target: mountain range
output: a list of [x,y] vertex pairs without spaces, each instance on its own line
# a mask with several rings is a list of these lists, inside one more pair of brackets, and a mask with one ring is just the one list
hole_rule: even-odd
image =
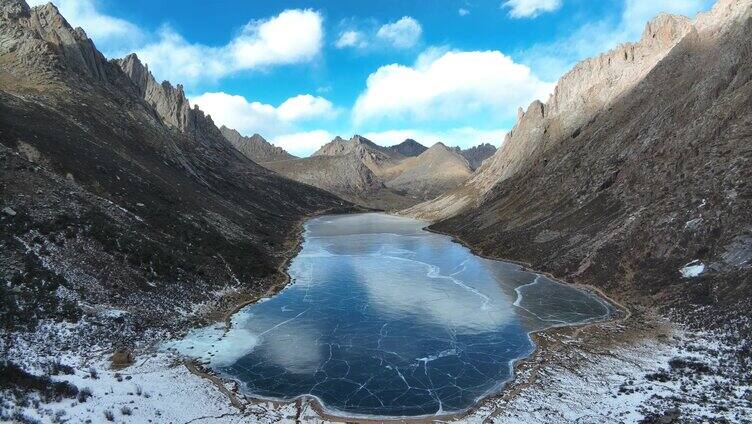
[[519,110],[517,122],[497,150],[490,143],[463,151],[440,143],[427,147],[412,139],[384,148],[362,136],[334,139],[309,157],[297,158],[257,134],[247,137],[228,127],[217,127],[211,117],[189,102],[181,85],[158,81],[135,53],[113,61],[103,57],[81,27],[73,29],[53,4],[31,8],[22,0],[0,0],[0,313],[2,353],[12,348],[13,333],[32,332],[49,322],[86,322],[88,331],[56,342],[63,351],[73,340],[90,348],[121,352],[142,349],[206,323],[220,321],[237,307],[262,297],[286,283],[285,264],[297,251],[302,222],[313,215],[381,209],[430,221],[429,230],[446,234],[485,256],[515,261],[568,282],[595,288],[644,318],[652,310],[691,327],[724,335],[738,351],[732,354],[749,369],[752,287],[752,0],[722,0],[694,20],[663,13],[648,23],[639,42],[622,44],[599,56],[581,62],[559,80],[551,97]]
[[[2,190],[1,287],[3,300],[11,309],[3,309],[2,323],[12,328],[27,327],[37,320],[54,316],[60,302],[68,301],[74,316],[87,304],[130,310],[128,319],[142,327],[179,325],[180,320],[165,322],[164,315],[182,316],[181,310],[194,302],[226,304],[228,283],[249,293],[266,290],[270,282],[284,277],[279,270],[295,237],[295,230],[305,217],[328,211],[352,211],[354,206],[324,191],[286,179],[249,160],[228,142],[209,117],[188,102],[181,86],[158,82],[134,54],[120,60],[107,61],[81,29],[73,29],[52,4],[29,9],[25,2],[3,0],[0,4],[0,149]],[[70,294],[62,299],[54,294],[61,290]]]
[[[717,322],[732,319],[749,307],[752,289],[750,266],[752,255],[752,210],[750,133],[752,86],[750,1],[720,0],[711,11],[699,15],[695,20],[663,14],[648,23],[640,42],[622,45],[598,57],[584,61],[562,77],[548,103],[534,102],[523,112],[499,151],[458,188],[404,212],[436,221],[432,229],[454,235],[485,254],[518,260],[572,281],[594,285],[626,297],[645,299],[650,303],[694,313],[699,305],[720,307],[721,314],[698,313],[697,320]],[[682,270],[689,264],[701,264],[702,274],[689,278]]]
[[250,159],[284,176],[326,190],[352,202],[368,208],[387,210],[398,210],[435,197],[457,187],[467,179],[481,162],[494,154],[497,149],[488,143],[465,150],[449,148],[442,143],[437,143],[429,149],[416,141],[408,139],[394,146],[382,147],[364,137],[356,135],[347,140],[337,137],[319,149],[308,158],[297,158],[269,143],[261,136],[244,137],[236,131],[223,126],[220,129],[225,137],[242,153]]

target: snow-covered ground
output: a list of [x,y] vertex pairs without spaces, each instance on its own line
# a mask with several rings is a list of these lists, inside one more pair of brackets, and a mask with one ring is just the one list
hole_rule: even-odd
[[[595,346],[593,342],[601,332],[602,339],[618,335],[624,326],[619,323],[607,323],[587,331],[563,330],[541,335],[539,341],[545,348],[522,366],[508,394],[484,401],[468,415],[441,420],[468,423],[574,423],[636,423],[647,417],[670,419],[681,417],[694,423],[716,419],[742,423],[752,422],[752,387],[729,378],[731,370],[722,370],[732,351],[711,334],[699,334],[670,329],[662,333],[612,346]],[[4,392],[4,415],[6,419],[15,413],[40,422],[101,423],[148,423],[326,422],[308,402],[281,404],[255,401],[236,394],[237,386],[230,382],[224,383],[225,394],[210,379],[193,374],[179,358],[168,351],[139,356],[132,365],[119,371],[110,369],[108,352],[93,350],[74,353],[55,352],[43,342],[76,333],[69,326],[47,324],[35,334],[15,340],[9,352],[9,358],[34,374],[44,373],[43,364],[55,359],[74,368],[74,374],[51,376],[54,381],[69,381],[80,389],[89,388],[93,395],[84,402],[74,399],[43,403],[29,402],[21,405]],[[242,408],[233,405],[227,393],[232,393]]]

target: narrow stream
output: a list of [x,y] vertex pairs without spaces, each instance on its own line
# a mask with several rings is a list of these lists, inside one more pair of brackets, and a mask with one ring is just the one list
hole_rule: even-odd
[[275,296],[242,309],[233,317],[231,330],[216,326],[192,331],[185,340],[171,343],[171,347],[186,355],[201,359],[223,376],[241,382],[244,392],[263,399],[290,400],[306,395],[316,397],[327,411],[335,415],[395,417],[446,414],[464,411],[484,397],[501,390],[512,377],[514,361],[530,355],[534,348],[529,333],[556,326],[578,324],[606,319],[613,312],[608,303],[593,294],[551,280],[539,274],[523,271],[518,265],[480,258],[448,237],[424,231],[425,222],[382,214],[326,216],[310,220],[306,225],[302,250],[288,268],[293,283]]

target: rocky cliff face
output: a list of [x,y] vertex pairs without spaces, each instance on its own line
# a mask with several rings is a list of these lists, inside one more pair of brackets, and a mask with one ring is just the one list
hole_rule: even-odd
[[635,87],[693,28],[692,22],[685,17],[661,14],[648,24],[639,42],[623,44],[612,50],[597,57],[581,62],[559,80],[554,92],[546,104],[536,100],[526,110],[520,109],[517,123],[507,136],[500,149],[478,169],[465,185],[437,199],[411,209],[408,213],[430,219],[447,218],[469,207],[477,206],[493,186],[515,174],[520,168],[567,137],[576,137],[583,126],[600,113],[608,109],[609,105]]
[[187,134],[194,134],[199,131],[215,131],[215,126],[209,117],[199,110],[198,106],[191,108],[190,104],[184,93],[183,87],[179,83],[175,88],[168,80],[158,84],[146,65],[143,65],[136,54],[130,54],[124,58],[115,61],[122,70],[134,83],[140,96],[152,107],[165,125]]
[[406,157],[415,157],[426,151],[427,147],[424,146],[416,141],[412,139],[407,139],[399,144],[389,147],[389,151],[390,150],[399,154]]
[[[158,84],[134,56],[109,63],[80,29],[72,29],[52,4],[31,9],[22,0],[0,0],[0,211],[0,271],[3,305],[17,305],[31,315],[0,307],[0,323],[4,332],[30,328],[36,319],[76,319],[84,314],[121,339],[117,342],[127,344],[143,332],[155,328],[174,328],[196,318],[197,311],[213,312],[267,289],[282,277],[279,270],[298,223],[304,216],[330,210],[346,210],[352,206],[324,191],[285,179],[250,161],[234,149],[206,115],[189,106],[181,90],[168,83]],[[112,308],[125,311],[117,325],[102,312]]]
[[239,151],[247,157],[257,163],[261,163],[285,160],[295,159],[296,157],[290,154],[280,147],[275,146],[268,142],[260,134],[255,134],[250,137],[244,137],[238,132],[223,125],[220,129],[223,136]]
[[483,144],[466,149],[461,151],[462,156],[467,160],[473,170],[475,170],[479,168],[485,160],[493,156],[497,151],[496,147],[488,143],[483,143]]
[[[650,23],[640,44],[625,46],[580,65],[566,76],[547,106],[536,102],[526,111],[498,154],[483,165],[468,187],[492,187],[477,198],[480,204],[434,225],[436,229],[454,234],[486,254],[518,260],[573,281],[596,285],[626,299],[640,299],[663,307],[678,306],[701,323],[735,322],[748,315],[752,283],[750,267],[752,256],[752,166],[752,101],[752,1],[721,0],[709,14],[700,15],[695,22],[663,15]],[[615,61],[626,70],[617,73]],[[630,87],[620,93],[614,86]]]

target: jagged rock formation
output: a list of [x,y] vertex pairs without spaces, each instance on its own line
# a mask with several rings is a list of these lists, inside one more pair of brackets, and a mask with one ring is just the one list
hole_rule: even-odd
[[415,157],[426,151],[428,148],[423,145],[412,139],[407,139],[399,144],[389,147],[389,151],[390,150],[403,156],[408,157]]
[[467,160],[455,149],[450,148],[441,143],[437,143],[417,157],[407,159],[389,171],[396,176],[385,182],[386,186],[400,192],[407,193],[414,198],[430,199],[457,187],[465,181],[471,174],[472,170]]
[[203,113],[196,107],[192,110],[181,85],[173,86],[167,81],[158,84],[146,65],[143,65],[135,54],[131,54],[122,59],[116,61],[125,74],[129,76],[138,89],[140,96],[155,109],[158,115],[167,126],[175,128],[182,132],[192,132],[196,126],[196,121],[204,118]]
[[236,149],[255,162],[261,164],[267,162],[293,159],[297,158],[279,147],[275,146],[268,142],[260,134],[255,134],[250,137],[244,137],[238,132],[223,125],[219,128],[223,135]]
[[405,157],[398,153],[394,152],[387,148],[377,145],[371,141],[359,135],[355,135],[350,140],[345,140],[340,137],[336,137],[332,142],[328,143],[315,152],[312,156],[333,156],[350,155],[366,165],[374,174],[381,175],[384,171],[402,161]]
[[491,144],[487,143],[483,143],[483,144],[466,149],[461,151],[462,156],[467,160],[471,168],[474,170],[478,169],[486,159],[493,156],[497,151],[496,147]]
[[380,176],[389,168],[404,160],[402,156],[376,144],[363,137],[356,135],[348,140],[338,137],[322,147],[310,157],[298,159],[264,163],[267,167],[289,178],[321,188],[356,203],[372,208],[388,210],[410,206],[418,201],[386,188]]
[[695,21],[663,14],[649,24],[639,44],[622,46],[607,54],[584,62],[564,77],[548,104],[535,103],[528,108],[498,154],[486,162],[466,186],[481,203],[437,224],[432,228],[455,235],[485,254],[523,261],[572,281],[595,285],[626,299],[641,299],[660,306],[681,306],[700,323],[737,322],[749,313],[752,278],[750,270],[752,222],[752,49],[752,0],[720,0],[710,13],[700,15]]
[[[283,277],[280,267],[295,235],[296,225],[304,216],[330,210],[348,210],[352,206],[324,191],[280,177],[241,155],[222,135],[207,115],[189,105],[180,87],[157,82],[133,54],[120,61],[107,61],[80,29],[72,29],[52,4],[30,9],[22,0],[0,0],[0,205],[14,212],[0,215],[0,297],[11,309],[0,308],[0,321],[5,332],[30,327],[36,318],[69,319],[113,307],[127,312],[116,327],[104,326],[124,343],[141,332],[157,327],[174,328],[196,318],[197,304],[210,313],[263,291]],[[111,322],[111,318],[96,316],[97,322]]]
[[479,203],[493,186],[514,174],[522,166],[568,137],[576,137],[584,125],[608,108],[610,104],[632,89],[692,30],[692,22],[685,17],[662,14],[648,24],[640,41],[636,43],[627,43],[597,57],[581,62],[559,80],[554,92],[546,104],[535,101],[524,111],[520,109],[517,123],[507,136],[502,146],[463,186],[439,198],[417,206],[406,213],[429,219],[447,218]]
[[[267,167],[292,179],[322,188],[350,201],[373,208],[389,210],[401,209],[434,197],[458,186],[471,175],[472,169],[458,148],[450,148],[439,142],[416,157],[407,157],[398,152],[396,146],[382,147],[361,136],[356,135],[348,140],[338,137],[322,147],[309,158],[265,163]],[[414,150],[419,144],[409,140],[399,146],[407,146]]]

